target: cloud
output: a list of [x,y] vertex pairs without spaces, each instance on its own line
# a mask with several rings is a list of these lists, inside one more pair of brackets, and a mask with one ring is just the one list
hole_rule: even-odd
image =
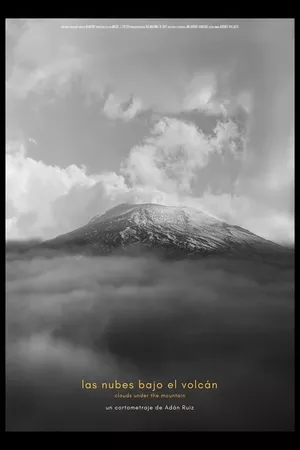
[[262,237],[284,245],[290,245],[294,243],[294,219],[293,214],[279,209],[274,206],[270,205],[263,202],[259,202],[254,198],[242,192],[231,195],[226,193],[216,195],[207,190],[198,200],[203,207],[209,211],[213,211],[219,217],[226,221],[243,227],[250,230],[256,234]]
[[237,138],[234,127],[225,134],[220,133],[218,127],[213,138],[205,134],[193,124],[165,117],[155,124],[151,134],[140,146],[134,147],[120,169],[120,174],[112,172],[105,172],[98,174],[87,174],[86,166],[79,167],[73,164],[65,168],[49,165],[31,158],[27,155],[25,146],[19,141],[7,142],[6,167],[7,210],[7,235],[11,238],[35,236],[44,236],[51,237],[51,233],[57,234],[69,231],[83,224],[96,214],[124,201],[152,201],[163,197],[164,193],[189,193],[197,172],[208,164],[210,155],[214,152],[220,153],[226,150],[226,142]]
[[35,139],[34,139],[30,137],[29,138],[29,142],[31,142],[35,144],[36,145],[38,145]]
[[[223,213],[233,224],[237,219],[240,225],[271,239],[287,239],[293,236],[293,175],[294,144],[291,137],[293,133],[293,55],[293,21],[242,21],[236,38],[227,30],[221,30],[203,39],[189,30],[123,30],[97,30],[63,29],[60,25],[75,24],[74,20],[54,20],[31,20],[7,21],[8,52],[7,97],[13,124],[19,104],[25,105],[29,97],[36,106],[72,92],[75,81],[78,90],[95,102],[100,102],[107,117],[129,122],[142,111],[152,110],[155,117],[166,116],[154,126],[152,135],[131,149],[119,172],[91,175],[77,166],[55,169],[31,158],[10,157],[10,176],[16,181],[19,168],[22,187],[11,186],[13,200],[8,200],[8,228],[14,236],[27,236],[31,232],[49,236],[90,220],[90,216],[126,197],[139,201],[171,201],[202,205],[207,202],[216,209],[213,213],[223,210],[222,203],[226,197],[230,213]],[[209,174],[211,160],[216,160],[217,155],[222,162],[218,167],[221,180],[225,172],[238,172],[229,193],[221,189],[213,189]],[[196,123],[209,122],[211,135],[185,120],[191,112]],[[194,191],[194,186],[198,181],[206,183],[201,192]],[[39,189],[45,193],[45,201],[36,199]],[[114,177],[120,183],[118,187],[106,177]],[[83,213],[76,206],[77,195],[80,202]],[[44,179],[38,177],[39,169],[46,174]],[[175,119],[172,115],[183,116],[184,120]],[[85,198],[89,206],[84,208]],[[62,214],[64,206],[68,214]],[[28,135],[35,135],[32,129]]]
[[212,73],[201,73],[194,76],[192,80],[186,88],[186,94],[183,100],[182,109],[184,111],[188,111],[197,110],[205,113],[209,115],[227,115],[227,110],[225,105],[229,103],[228,99],[221,101],[217,97],[217,82],[216,75]]
[[287,146],[277,159],[273,163],[267,174],[265,183],[266,181],[267,188],[274,192],[279,193],[287,188],[294,187],[294,175],[295,177],[294,164],[295,159],[294,150],[294,134],[292,130],[289,137],[287,141]]
[[7,238],[42,237],[46,239],[72,230],[83,225],[93,217],[120,203],[127,202],[138,203],[151,202],[169,205],[186,205],[202,209],[226,221],[243,227],[265,238],[284,244],[294,242],[294,223],[292,213],[281,211],[270,203],[258,202],[256,198],[250,196],[237,182],[237,189],[233,194],[225,193],[212,193],[208,186],[201,196],[194,194],[194,182],[208,164],[212,155],[232,155],[239,158],[243,153],[245,145],[243,131],[232,120],[218,121],[212,135],[206,134],[193,123],[172,118],[164,117],[156,122],[150,135],[144,139],[141,145],[133,147],[121,166],[120,173],[108,172],[88,175],[84,166],[80,168],[74,165],[64,168],[49,166],[26,155],[25,147],[16,142],[9,142],[7,146],[6,176],[7,198]]
[[[25,253],[15,245],[7,249],[6,287],[7,309],[6,368],[7,409],[6,426],[9,431],[51,431],[158,430],[175,429],[184,431],[195,430],[287,431],[293,428],[293,403],[294,395],[293,372],[293,319],[294,273],[292,260],[282,265],[231,259],[213,258],[195,262],[164,262],[154,258],[136,257],[77,258],[65,255]],[[186,401],[196,407],[193,415],[178,412],[178,419],[163,412],[151,415],[105,412],[105,404],[124,404],[112,396],[116,391],[107,393],[100,390],[89,392],[80,390],[81,380],[101,382],[117,380],[136,382],[141,380],[166,382],[175,379],[180,380],[209,380],[218,382],[217,392],[189,392]]]
[[253,94],[249,91],[239,91],[241,92],[237,95],[236,99],[232,100],[236,103],[233,105],[237,108],[239,107],[243,109],[248,115],[251,114],[251,113],[253,109]]
[[[226,66],[216,66],[220,51],[216,47],[209,58],[207,43],[201,42],[188,31],[180,30],[180,34],[162,30],[155,36],[145,30],[123,30],[121,33],[99,29],[92,34],[87,31],[61,28],[67,23],[71,25],[75,21],[62,19],[50,20],[30,20],[7,23],[7,34],[15,36],[9,55],[11,71],[7,81],[8,94],[19,99],[24,99],[32,93],[39,95],[47,93],[63,96],[70,92],[74,79],[80,80],[82,89],[88,98],[100,99],[108,89],[110,93],[102,111],[109,117],[130,120],[142,109],[167,114],[196,110],[209,115],[226,115],[238,106],[246,104],[245,110],[249,110],[248,90],[244,89],[237,92],[231,90],[231,73]],[[124,110],[122,104],[131,98],[133,103]],[[224,34],[225,53],[231,48]],[[196,56],[200,50],[203,56],[200,65]],[[89,22],[83,19],[79,22],[84,26]],[[99,24],[104,23],[100,20],[95,21]],[[178,46],[178,52],[173,51]]]
[[[31,158],[26,153],[25,146],[19,143],[14,142],[7,145],[6,162],[6,185],[7,207],[8,220],[7,225],[7,232],[9,237],[22,237],[27,236],[30,232],[32,237],[36,232],[37,236],[42,234],[45,227],[51,227],[52,221],[52,208],[55,201],[59,198],[68,194],[72,188],[78,187],[82,189],[86,189],[96,184],[99,180],[98,175],[86,175],[86,169],[83,165],[80,169],[77,165],[71,165],[65,168],[49,165]],[[19,220],[23,220],[24,230],[17,230],[16,225]],[[30,221],[26,225],[26,218]]]
[[18,24],[22,31],[13,48],[13,64],[11,72],[6,84],[8,92],[18,98],[24,99],[31,93],[41,94],[50,89],[59,94],[63,94],[68,91],[73,76],[83,72],[88,62],[88,55],[77,46],[73,44],[66,35],[64,40],[60,26],[60,21],[34,20],[28,20],[26,23]]
[[211,140],[211,145],[216,149],[218,153],[223,153],[227,150],[233,153],[233,155],[237,157],[242,154],[243,154],[244,150],[245,141],[244,137],[243,130],[239,129],[238,125],[230,119],[225,122],[218,121],[216,126],[214,129],[215,136]]
[[134,147],[131,152],[122,169],[122,173],[129,177],[130,184],[152,186],[166,193],[175,192],[191,192],[192,182],[196,179],[197,172],[208,165],[211,155],[215,153],[224,154],[229,148],[234,154],[238,153],[236,139],[241,140],[241,134],[234,122],[218,123],[213,136],[207,135],[193,123],[186,122],[176,119],[166,117],[156,123],[152,131],[152,136],[145,139],[143,145]]
[[114,94],[110,94],[104,105],[103,110],[104,114],[111,119],[121,119],[125,121],[128,121],[132,119],[140,112],[142,108],[142,104],[140,100],[136,98],[132,98],[128,101],[123,101]]

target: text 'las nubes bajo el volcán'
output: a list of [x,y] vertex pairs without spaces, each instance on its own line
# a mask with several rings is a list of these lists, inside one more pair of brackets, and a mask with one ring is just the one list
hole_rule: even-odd
[[201,380],[185,381],[179,381],[175,379],[171,381],[163,382],[138,380],[137,382],[125,382],[116,380],[108,382],[95,382],[82,379],[81,382],[81,388],[85,389],[120,390],[132,390],[136,389],[154,392],[159,390],[166,389],[172,390],[175,389],[185,389],[189,390],[198,389],[217,389],[218,387],[217,383],[209,380],[199,381]]

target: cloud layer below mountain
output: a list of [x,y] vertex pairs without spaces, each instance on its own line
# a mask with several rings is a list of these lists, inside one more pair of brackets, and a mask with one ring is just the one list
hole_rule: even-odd
[[[165,262],[152,258],[108,258],[71,257],[66,255],[22,253],[18,244],[7,249],[7,428],[14,431],[27,431],[156,430],[171,429],[194,430],[292,431],[293,427],[293,309],[294,279],[292,262],[281,265],[213,258],[197,262]],[[105,412],[104,406],[108,404],[130,404],[113,398],[113,393],[106,394],[101,391],[88,392],[81,389],[81,379],[99,382],[119,380],[136,382],[141,380],[166,382],[175,378],[179,380],[209,380],[218,382],[217,391],[189,392],[183,403],[196,405],[193,414],[164,412],[160,414]],[[169,404],[181,403],[170,399]]]

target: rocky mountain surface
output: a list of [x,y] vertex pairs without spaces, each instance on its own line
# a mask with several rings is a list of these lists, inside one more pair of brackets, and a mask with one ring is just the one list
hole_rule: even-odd
[[95,216],[85,225],[71,232],[59,236],[42,244],[49,248],[79,251],[83,252],[87,251],[96,254],[109,254],[113,253],[130,254],[139,254],[145,251],[156,251],[166,256],[173,256],[194,257],[215,254],[235,255],[240,254],[251,256],[266,253],[276,253],[281,251],[282,247],[274,243],[264,239],[239,226],[231,225],[203,211],[189,207],[176,207],[153,204],[133,204],[125,203],[117,206],[100,215]]

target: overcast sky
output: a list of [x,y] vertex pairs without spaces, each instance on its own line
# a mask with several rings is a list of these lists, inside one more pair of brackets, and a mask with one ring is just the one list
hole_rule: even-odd
[[[294,243],[294,23],[293,19],[217,20],[65,20],[14,20],[6,20],[6,146],[7,238],[50,238],[83,225],[96,214],[124,201],[191,205],[209,211],[223,219],[276,242]],[[191,25],[208,25],[213,28],[192,28]],[[145,25],[160,25],[160,28],[149,28]],[[216,28],[221,25],[235,26],[231,28]],[[85,25],[94,25],[99,27],[86,29]],[[180,23],[191,27],[178,28]]]

